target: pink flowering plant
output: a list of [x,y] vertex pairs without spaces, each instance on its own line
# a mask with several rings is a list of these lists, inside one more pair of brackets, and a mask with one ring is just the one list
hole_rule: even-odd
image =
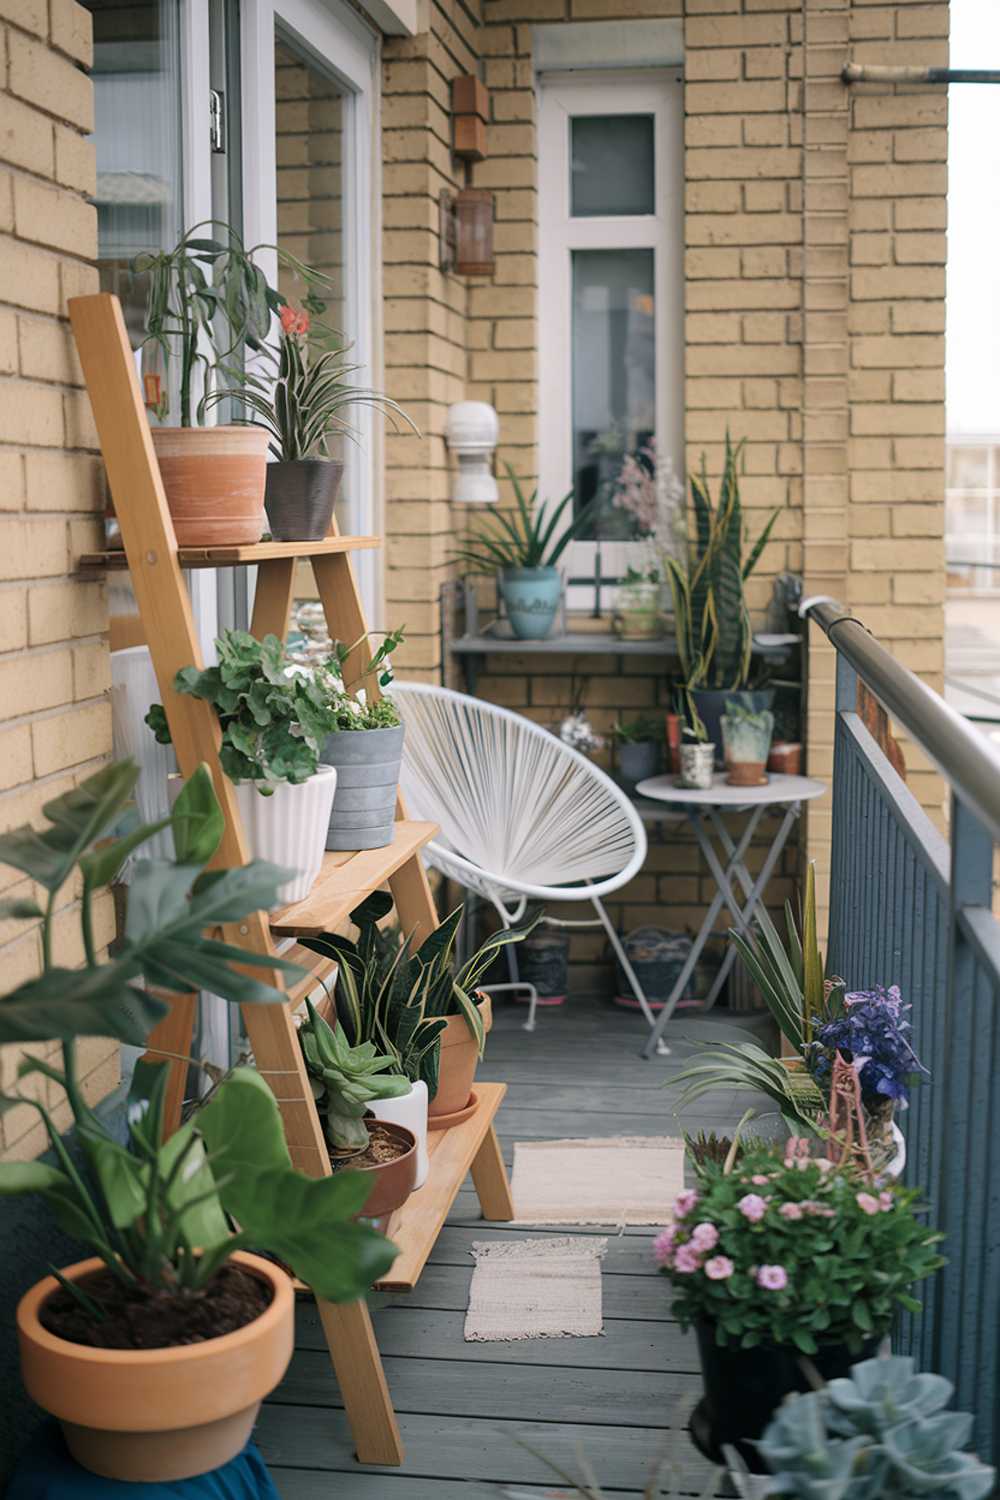
[[920,1220],[916,1193],[895,1184],[884,1188],[854,1166],[834,1166],[827,1160],[808,1157],[793,1143],[785,1156],[779,1148],[754,1148],[743,1153],[733,1171],[710,1161],[699,1167],[699,1185],[677,1195],[672,1224],[654,1240],[654,1258],[674,1289],[673,1310],[683,1328],[702,1321],[715,1325],[717,1342],[749,1348],[758,1344],[793,1345],[806,1354],[815,1354],[821,1344],[837,1343],[859,1353],[866,1340],[887,1334],[898,1306],[919,1313],[920,1305],[907,1289],[945,1263],[935,1248],[941,1237]]

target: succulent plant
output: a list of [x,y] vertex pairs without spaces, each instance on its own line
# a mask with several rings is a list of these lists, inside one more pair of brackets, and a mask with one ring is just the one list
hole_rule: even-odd
[[868,1360],[853,1367],[849,1378],[834,1380],[821,1390],[786,1399],[758,1445],[775,1475],[769,1493],[796,1496],[803,1500],[876,1500],[922,1496],[937,1500],[976,1500],[991,1495],[996,1471],[963,1450],[970,1438],[973,1419],[969,1414],[943,1411],[954,1390],[950,1382],[939,1375],[915,1373],[911,1358],[898,1356]]
[[334,1029],[317,1012],[311,1002],[307,1001],[308,1018],[299,1028],[299,1039],[330,1144],[338,1150],[361,1150],[368,1145],[368,1132],[363,1119],[372,1101],[402,1096],[410,1091],[411,1083],[405,1075],[387,1072],[394,1064],[394,1058],[378,1052],[371,1040],[352,1047],[341,1028]]

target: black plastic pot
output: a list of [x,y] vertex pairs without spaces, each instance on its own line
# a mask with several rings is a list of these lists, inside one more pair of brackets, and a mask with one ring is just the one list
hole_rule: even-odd
[[853,1364],[876,1355],[880,1339],[867,1340],[861,1352],[852,1354],[844,1344],[821,1345],[815,1356],[805,1356],[794,1346],[759,1345],[746,1350],[733,1343],[717,1345],[715,1324],[704,1322],[695,1325],[705,1393],[692,1414],[690,1427],[693,1443],[712,1463],[725,1464],[723,1445],[735,1447],[753,1472],[768,1472],[751,1441],[760,1438],[785,1395],[812,1388],[803,1363],[807,1358],[824,1382],[846,1376]]
[[344,469],[343,463],[338,460],[301,459],[267,464],[265,505],[271,536],[278,541],[302,541],[321,540],[327,535]]
[[707,739],[716,746],[716,765],[718,769],[724,767],[724,757],[721,718],[729,702],[733,700],[749,711],[756,712],[766,709],[773,709],[775,690],[770,688],[752,691],[746,690],[692,689],[691,697],[707,731]]
[[657,775],[660,769],[661,757],[661,743],[657,741],[621,741],[616,748],[616,755],[620,778],[627,793],[633,796],[637,783]]

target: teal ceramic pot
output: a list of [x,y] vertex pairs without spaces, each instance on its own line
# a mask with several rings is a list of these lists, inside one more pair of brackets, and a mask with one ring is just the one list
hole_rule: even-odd
[[549,636],[559,605],[562,587],[561,577],[556,567],[504,568],[498,581],[514,634],[521,639],[543,639]]
[[729,702],[734,701],[750,711],[773,710],[775,693],[773,688],[755,691],[743,690],[693,689],[691,695],[707,732],[707,739],[716,746],[715,764],[720,770],[724,765],[721,718]]

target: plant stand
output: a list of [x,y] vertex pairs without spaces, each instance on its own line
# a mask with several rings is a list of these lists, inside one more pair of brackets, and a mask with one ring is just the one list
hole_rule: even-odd
[[[379,539],[331,534],[321,541],[178,549],[118,299],[102,294],[71,299],[69,310],[125,549],[80,558],[83,575],[127,566],[139,608],[140,624],[130,626],[131,643],[148,642],[181,773],[190,777],[202,762],[209,764],[226,828],[212,867],[229,868],[248,863],[249,853],[232,785],[219,766],[220,729],[210,704],[172,691],[178,669],[203,665],[182,568],[256,565],[258,571],[251,633],[286,637],[298,559],[310,562],[331,638],[359,642],[343,667],[347,688],[357,685],[368,656],[367,627],[349,557],[352,551],[375,548]],[[367,895],[389,882],[402,930],[420,943],[438,924],[419,850],[438,832],[434,823],[409,821],[399,800],[393,842],[379,850],[328,853],[309,898],[269,914],[261,912],[222,929],[223,939],[246,950],[250,973],[254,954],[273,954],[274,940],[335,929]],[[389,1228],[403,1249],[388,1285],[413,1286],[460,1186],[471,1168],[485,1215],[512,1218],[507,1181],[492,1122],[505,1086],[484,1085],[477,1115],[435,1141],[430,1179]],[[247,1006],[242,1014],[258,1070],[277,1096],[293,1165],[314,1177],[331,1173],[330,1161],[293,1023],[293,1009],[333,967],[332,961],[295,948],[289,955],[310,969],[310,975],[290,988],[286,1005]],[[360,1462],[397,1465],[404,1459],[401,1440],[366,1302],[317,1303]],[[170,1068],[168,1129],[179,1123],[183,1081],[175,1056],[190,1053],[195,1010],[194,997],[171,997],[171,1012],[150,1035],[148,1055]],[[270,969],[255,975],[268,984],[281,984]]]

